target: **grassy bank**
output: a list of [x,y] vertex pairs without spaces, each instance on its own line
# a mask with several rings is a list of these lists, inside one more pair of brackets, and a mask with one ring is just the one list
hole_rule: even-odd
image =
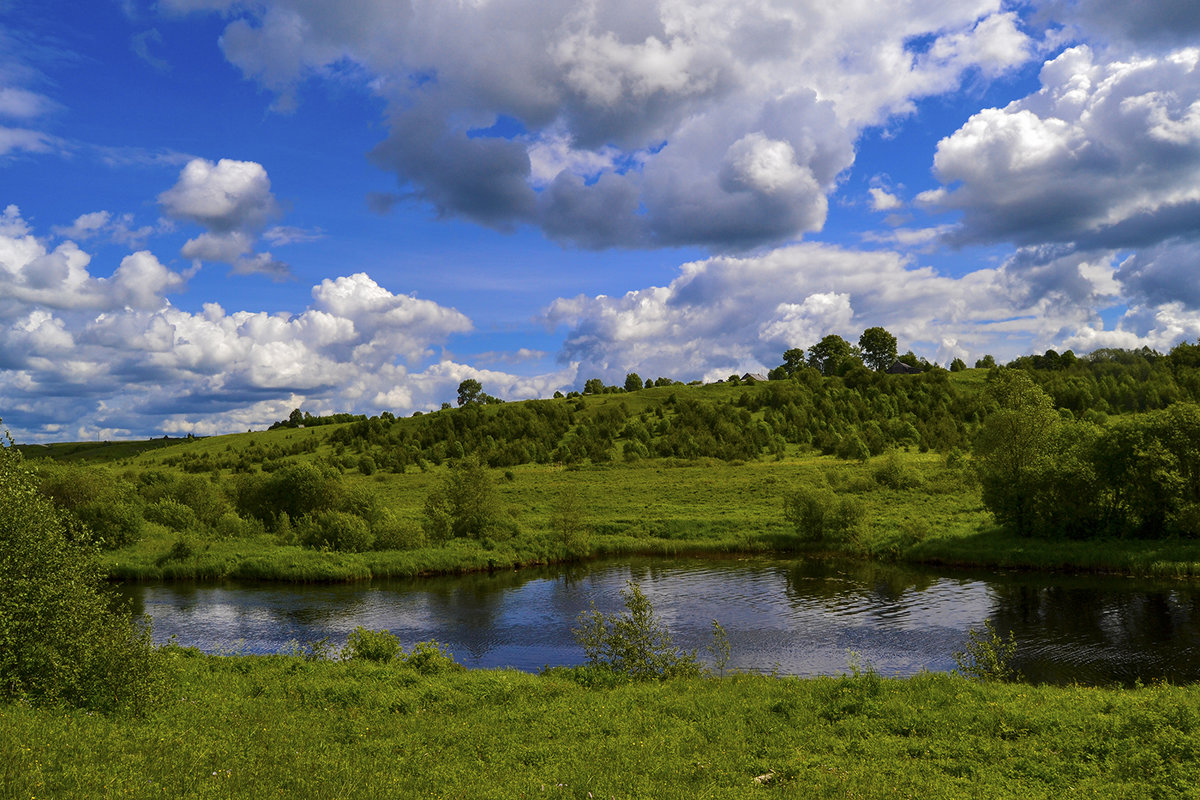
[[[815,455],[792,455],[782,459],[745,462],[647,460],[640,463],[574,467],[524,465],[494,472],[501,504],[514,532],[508,538],[456,539],[441,545],[357,553],[320,550],[282,543],[269,533],[225,539],[205,532],[181,534],[147,522],[140,542],[105,554],[105,566],[113,578],[130,581],[239,579],[311,582],[346,581],[509,568],[613,556],[775,552],[837,554],[874,560],[1012,569],[1108,572],[1163,578],[1192,578],[1200,575],[1200,544],[1183,541],[1045,541],[1011,536],[996,528],[962,469],[947,467],[944,458],[935,454],[899,453],[900,476],[882,472],[898,465],[884,456],[862,463]],[[862,523],[851,536],[818,542],[804,541],[783,518],[784,495],[800,486],[821,486],[862,505]],[[446,466],[425,471],[369,476],[347,473],[343,479],[352,488],[370,489],[408,527],[420,529],[424,499],[445,476]],[[582,530],[568,539],[554,529],[553,518],[563,496],[574,498]]]
[[179,683],[176,697],[139,720],[12,704],[0,705],[0,796],[15,798],[289,797],[334,798],[418,797],[733,798],[768,792],[797,797],[1188,797],[1200,783],[1200,688],[1159,686],[1127,690],[978,683],[941,673],[900,680],[865,674],[799,680],[750,675],[585,689],[565,676],[536,676],[504,670],[424,673],[409,667],[350,662],[310,662],[294,657],[211,657],[176,655]]

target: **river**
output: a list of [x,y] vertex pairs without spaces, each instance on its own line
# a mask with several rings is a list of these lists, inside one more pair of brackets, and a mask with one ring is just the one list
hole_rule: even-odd
[[271,653],[324,639],[336,649],[356,626],[390,630],[406,644],[435,639],[448,647],[457,661],[471,667],[511,667],[532,672],[544,666],[582,663],[584,656],[570,632],[580,613],[592,607],[607,613],[622,610],[621,590],[636,580],[680,646],[705,652],[714,618],[725,628],[733,650],[729,668],[803,676],[847,673],[851,658],[888,676],[952,669],[969,631],[990,619],[1000,632],[1013,631],[1018,645],[1015,666],[1032,682],[1097,684],[1200,680],[1200,587],[1113,577],[937,570],[871,563],[764,557],[639,559],[473,575],[339,585],[249,584],[188,584],[134,585],[123,588],[136,610],[152,617],[157,642],[174,636],[179,643],[213,652]]

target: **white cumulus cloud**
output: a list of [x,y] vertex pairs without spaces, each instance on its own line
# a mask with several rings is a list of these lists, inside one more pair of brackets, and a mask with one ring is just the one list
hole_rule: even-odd
[[854,143],[863,128],[912,111],[916,100],[955,89],[967,75],[988,80],[1028,61],[1034,48],[1015,13],[998,0],[945,3],[934,0],[889,0],[832,7],[816,0],[686,0],[605,0],[584,4],[555,0],[492,0],[486,3],[368,0],[332,5],[299,0],[265,0],[254,4],[175,0],[165,7],[173,11],[222,10],[229,18],[220,44],[227,59],[276,95],[276,108],[294,109],[302,83],[314,79],[359,80],[388,103],[388,133],[370,158],[398,178],[400,196],[420,198],[441,215],[464,217],[501,230],[536,225],[554,239],[589,248],[700,245],[716,250],[742,250],[795,238],[823,227],[836,177],[854,163]]

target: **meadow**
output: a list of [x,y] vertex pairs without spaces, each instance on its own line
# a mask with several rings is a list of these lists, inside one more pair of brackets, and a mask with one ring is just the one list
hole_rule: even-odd
[[1194,687],[1064,688],[972,681],[953,674],[924,674],[901,681],[856,668],[839,677],[797,679],[745,674],[587,687],[568,671],[538,675],[502,670],[457,671],[447,667],[305,660],[302,656],[206,656],[179,649],[170,655],[178,686],[170,699],[138,718],[9,703],[0,707],[0,798],[261,798],[274,797],[347,798],[405,797],[738,798],[761,794],[795,797],[1173,798],[1191,796],[1200,781],[1200,691]]
[[[781,551],[960,566],[1109,572],[1185,579],[1200,574],[1200,544],[1194,536],[1105,534],[1099,524],[1071,536],[1032,534],[998,523],[981,490],[979,462],[968,450],[986,420],[1008,415],[990,394],[988,370],[909,376],[822,377],[811,370],[793,380],[687,386],[679,384],[519,403],[471,405],[403,418],[304,418],[299,413],[266,431],[201,438],[30,446],[23,450],[43,476],[43,488],[105,540],[103,564],[117,580],[209,580],[346,581],[519,567],[608,556]],[[1045,413],[1070,442],[1110,429],[1132,441],[1131,453],[1147,451],[1138,425],[1154,413],[1130,411],[1106,419],[1094,409],[1153,406],[1104,371],[1085,407],[1057,409],[1043,391]],[[1057,487],[1044,506],[1053,517],[1102,512],[1079,502],[1089,485],[1056,467],[1078,463],[1047,446],[1046,470],[1027,479],[1027,493]],[[477,462],[475,509],[467,527],[450,527],[454,510],[443,506],[441,532],[430,526],[430,498],[452,484],[463,461]],[[838,524],[807,530],[795,512],[799,492],[825,516],[852,515]],[[1061,394],[1052,400],[1074,406],[1085,379],[1056,372],[1042,378]],[[1186,412],[1156,424],[1169,432],[1200,419],[1193,405],[1179,404]],[[1174,466],[1184,487],[1200,480],[1192,457]],[[1188,530],[1200,506],[1186,500],[1176,525]],[[1155,396],[1174,403],[1181,390],[1166,382]],[[1164,504],[1151,490],[1136,500],[1151,510]],[[1019,484],[998,474],[990,484],[1005,489]],[[1133,466],[1150,476],[1161,465]]]

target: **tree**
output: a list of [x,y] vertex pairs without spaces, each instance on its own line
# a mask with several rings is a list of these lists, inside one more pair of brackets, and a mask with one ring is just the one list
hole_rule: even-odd
[[624,388],[626,392],[633,392],[642,389],[644,385],[642,380],[637,373],[630,373],[625,377]]
[[117,606],[108,596],[103,574],[86,530],[69,530],[67,516],[36,489],[36,480],[25,468],[15,449],[0,442],[0,587],[0,698],[21,698],[32,702],[59,703],[102,710],[141,710],[158,699],[165,689],[166,671],[161,653],[151,644],[149,624],[136,624],[126,608]]
[[596,395],[604,393],[605,387],[603,381],[598,378],[592,378],[585,381],[583,394],[587,394]]
[[975,364],[975,368],[991,369],[997,365],[995,359],[992,355],[988,354],[977,360]]
[[460,407],[468,404],[480,402],[482,390],[482,385],[478,380],[472,379],[466,379],[459,384],[457,394],[457,402]]
[[825,336],[808,350],[808,364],[827,376],[843,374],[858,358],[858,353],[846,340],[835,334]]
[[425,503],[425,529],[430,541],[442,541],[455,537],[463,537],[481,539],[498,531],[501,511],[501,505],[490,474],[475,453],[453,463],[442,485],[431,492]]
[[951,363],[949,369],[951,372],[955,372],[962,371],[966,369],[966,365],[963,359],[955,357]]
[[1030,535],[1039,527],[1035,513],[1037,495],[1044,485],[1047,470],[1052,466],[1056,430],[1062,421],[1049,396],[1022,370],[1005,369],[991,374],[987,393],[1000,407],[984,421],[975,442],[975,454],[978,460],[983,502],[1000,524],[1021,535]]
[[781,368],[784,374],[789,377],[793,375],[805,365],[805,351],[801,348],[790,348],[782,354],[783,361]]
[[883,371],[887,369],[895,362],[897,355],[897,338],[881,327],[872,327],[865,330],[861,336],[858,343],[864,363],[870,368],[877,371]]

